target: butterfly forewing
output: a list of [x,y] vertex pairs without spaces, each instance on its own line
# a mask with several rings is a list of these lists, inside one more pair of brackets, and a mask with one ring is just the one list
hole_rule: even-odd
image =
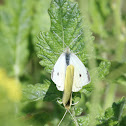
[[55,65],[54,66],[54,67],[51,74],[51,78],[56,85],[57,89],[61,91],[65,90],[64,89],[64,84],[65,78],[66,66],[67,68],[66,64],[65,53],[62,53],[58,59]]
[[86,68],[77,56],[73,53],[71,53],[70,56],[70,65],[71,63],[74,67],[74,75],[73,86],[72,91],[74,92],[78,92],[81,88],[82,90],[82,87],[90,82],[90,77],[88,72]]

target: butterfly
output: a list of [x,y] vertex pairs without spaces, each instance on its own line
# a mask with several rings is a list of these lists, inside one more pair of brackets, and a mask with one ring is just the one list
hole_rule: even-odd
[[[69,48],[67,47],[65,51],[65,52],[62,53],[58,59],[52,71],[51,76],[52,81],[56,84],[57,89],[60,91],[64,91],[62,102],[64,106],[66,109],[66,111],[62,119],[59,124],[60,124],[67,112],[68,111],[71,115],[73,117],[70,111],[69,110],[71,106],[72,102],[72,92],[77,92],[82,89],[83,86],[91,82],[90,76],[88,71],[84,65],[78,57],[73,53],[71,53]],[[73,118],[76,123],[77,125],[77,121]]]

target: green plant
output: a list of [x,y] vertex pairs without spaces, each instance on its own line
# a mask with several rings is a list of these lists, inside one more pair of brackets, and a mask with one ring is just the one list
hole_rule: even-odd
[[[73,0],[52,0],[45,1],[39,0],[35,1],[25,0],[5,0],[0,6],[0,82],[0,124],[5,125],[31,125],[36,126],[43,125],[50,126],[57,125],[65,112],[65,108],[61,105],[57,103],[57,99],[62,99],[63,92],[58,91],[55,84],[50,80],[50,74],[59,56],[64,50],[66,46],[69,46],[72,52],[77,53],[76,54],[89,70],[91,77],[91,83],[85,86],[78,92],[73,94],[73,102],[80,102],[74,106],[72,106],[70,110],[77,120],[79,125],[88,126],[121,126],[126,125],[125,121],[126,117],[126,101],[125,97],[126,93],[125,89],[126,85],[126,67],[125,48],[126,22],[125,7],[121,6],[121,0],[108,0],[104,1],[94,0],[78,0],[78,3]],[[61,125],[68,125],[73,126],[75,124],[68,112]],[[49,8],[48,13],[45,11]],[[41,58],[40,65],[38,63]],[[16,93],[18,95],[12,95]]]

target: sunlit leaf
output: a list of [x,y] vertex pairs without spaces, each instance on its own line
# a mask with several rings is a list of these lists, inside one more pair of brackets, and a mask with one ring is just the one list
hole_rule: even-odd
[[26,101],[35,101],[39,100],[48,101],[53,101],[59,98],[62,98],[62,92],[59,92],[54,84],[49,81],[45,80],[47,81],[44,81],[44,84],[40,84],[30,85],[32,84],[23,87],[23,100]]
[[38,46],[40,50],[38,52],[38,57],[42,59],[40,62],[41,65],[46,67],[44,68],[49,72],[51,71],[60,54],[62,53],[64,49],[63,46],[64,44],[64,47],[69,46],[72,52],[78,52],[78,54],[77,54],[82,61],[85,61],[87,57],[85,46],[85,43],[92,38],[90,32],[88,29],[89,29],[85,23],[85,26],[82,26],[82,19],[80,15],[80,12],[78,8],[78,4],[67,0],[52,0],[50,7],[48,11],[49,14],[51,19],[51,24],[50,31],[48,32],[41,32],[38,38],[37,46]]

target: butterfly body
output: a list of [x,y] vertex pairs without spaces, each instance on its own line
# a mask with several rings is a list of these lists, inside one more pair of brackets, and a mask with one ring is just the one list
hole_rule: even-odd
[[64,87],[64,92],[62,100],[64,107],[68,110],[69,110],[72,103],[72,89],[73,85],[74,71],[74,66],[73,65],[69,65],[66,70],[65,80]]

